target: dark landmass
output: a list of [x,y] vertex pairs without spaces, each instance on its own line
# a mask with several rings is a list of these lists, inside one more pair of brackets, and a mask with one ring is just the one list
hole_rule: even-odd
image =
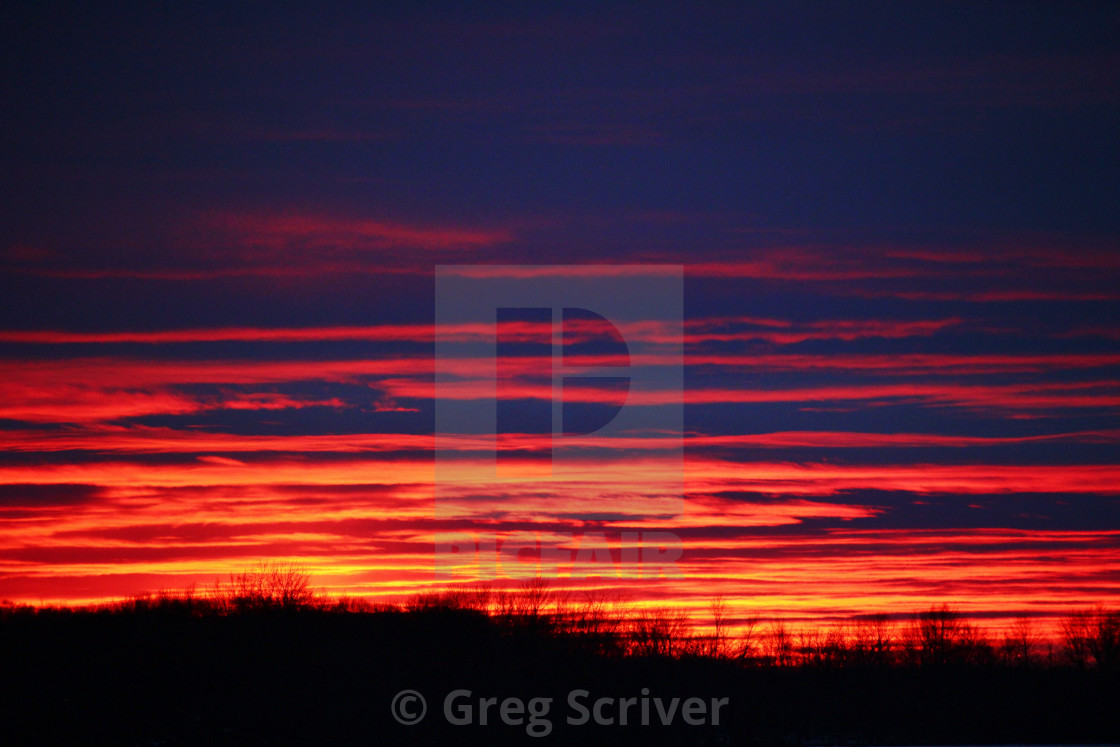
[[[727,744],[1043,744],[1120,742],[1120,675],[1108,662],[1015,662],[999,656],[932,658],[805,656],[786,663],[762,656],[703,652],[700,646],[657,649],[598,622],[564,626],[544,612],[499,615],[437,600],[391,610],[344,602],[218,606],[199,600],[168,597],[95,609],[0,608],[0,659],[6,691],[0,711],[5,744],[458,744],[533,743],[722,745]],[[617,719],[621,698],[635,698],[627,726],[571,725],[566,719],[582,715],[567,704],[570,691],[587,690],[580,702],[590,710],[597,698],[614,698],[602,712]],[[553,699],[531,731],[528,716],[511,726],[500,719],[500,702],[508,697]],[[427,717],[414,727],[398,724],[390,710],[395,694],[413,688],[427,698]],[[444,697],[456,690],[470,690],[454,704],[472,703],[474,725],[453,725],[444,716]],[[661,726],[656,705],[649,705],[650,725],[640,725],[642,688],[667,706],[680,697],[671,726]],[[681,709],[687,698],[701,698],[708,712],[703,726],[685,724]],[[478,700],[497,697],[486,727],[478,724]],[[723,697],[718,726],[711,722],[711,704]]]

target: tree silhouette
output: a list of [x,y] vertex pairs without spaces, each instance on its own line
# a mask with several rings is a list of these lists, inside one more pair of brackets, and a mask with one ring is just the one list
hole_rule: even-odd
[[710,656],[721,658],[727,657],[729,650],[727,636],[727,618],[728,612],[726,602],[720,594],[711,601],[710,608],[712,619],[712,633],[707,652]]
[[784,621],[780,620],[770,623],[766,639],[766,653],[771,663],[777,666],[792,666],[794,662],[794,639],[792,633]]
[[691,637],[691,624],[685,610],[670,608],[647,609],[633,620],[631,628],[631,652],[640,656],[655,656],[674,657],[693,652]]
[[747,617],[743,622],[737,640],[731,656],[741,661],[755,662],[758,658],[758,633],[761,620],[758,616]]
[[1004,634],[1000,653],[1005,663],[1022,666],[1030,666],[1036,662],[1036,650],[1041,640],[1035,629],[1033,619],[1026,617],[1019,617],[1013,622],[1012,627]]
[[291,610],[311,605],[314,600],[314,594],[310,584],[310,574],[300,566],[292,563],[283,564],[261,561],[253,569],[237,574],[230,573],[229,587],[225,587],[217,580],[212,593],[216,602],[231,610],[242,611],[281,609]]
[[894,639],[895,634],[894,625],[886,615],[878,614],[860,618],[855,622],[852,645],[852,662],[867,666],[885,666],[893,663],[896,643]]
[[1091,610],[1081,610],[1072,612],[1061,620],[1061,630],[1065,652],[1068,661],[1075,666],[1082,667],[1092,664],[1103,669],[1116,669],[1120,664],[1120,612],[1098,608]]
[[991,659],[991,648],[978,629],[963,620],[960,614],[952,610],[945,604],[918,614],[912,624],[907,639],[907,652],[911,661],[923,666],[938,666],[968,664],[980,664]]

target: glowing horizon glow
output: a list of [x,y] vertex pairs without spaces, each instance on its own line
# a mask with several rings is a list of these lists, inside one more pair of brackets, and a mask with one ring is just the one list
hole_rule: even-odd
[[[0,570],[6,580],[4,597],[18,602],[98,602],[147,589],[205,582],[262,556],[297,560],[323,580],[326,591],[398,600],[403,590],[431,588],[428,551],[438,526],[430,515],[433,435],[407,432],[255,435],[142,424],[138,416],[189,417],[205,412],[297,412],[305,407],[344,412],[357,406],[371,412],[419,412],[431,396],[430,359],[421,353],[375,359],[178,361],[87,354],[91,346],[233,342],[301,344],[317,339],[428,344],[436,337],[428,325],[267,330],[258,328],[104,333],[8,332],[4,342],[57,347],[65,355],[52,361],[27,359],[6,366],[4,416],[49,427],[10,429],[0,433],[5,451],[70,455],[59,464],[0,465],[0,485],[8,486]],[[990,449],[1035,443],[1117,443],[1120,430],[1100,428],[1021,435],[977,436],[914,432],[775,431],[760,433],[686,433],[688,512],[682,523],[648,520],[635,504],[634,520],[604,522],[604,531],[684,529],[688,576],[729,600],[734,615],[797,616],[810,623],[841,619],[844,610],[898,614],[942,601],[975,611],[976,584],[1009,572],[1055,575],[1042,561],[1000,546],[1031,541],[1063,554],[1103,600],[1117,587],[1107,582],[1118,533],[945,531],[889,530],[873,534],[876,555],[859,554],[859,583],[822,582],[825,565],[835,574],[847,565],[844,552],[865,529],[811,535],[826,559],[787,557],[800,541],[764,533],[813,521],[873,522],[895,510],[875,494],[946,497],[1053,494],[1114,499],[1120,480],[1118,465],[904,463],[867,465],[751,458],[748,462],[703,455],[738,450]],[[875,377],[859,384],[761,389],[696,388],[686,392],[686,403],[796,403],[907,400],[966,410],[979,407],[1027,411],[1117,405],[1116,380],[1101,377],[1120,361],[1118,355],[913,355],[887,359],[880,355],[813,356],[769,352],[752,356],[699,351],[737,338],[708,332],[740,321],[696,319],[688,324],[689,364],[709,370],[862,371]],[[995,632],[999,618],[1032,610],[1043,623],[1082,595],[1077,592],[1042,597],[1022,583],[1017,592],[983,608],[981,622]],[[929,324],[804,324],[851,343],[863,334],[922,337],[961,322]],[[500,534],[523,531],[580,534],[591,529],[575,522],[564,528],[535,520],[532,501],[518,502],[521,511],[497,521],[486,502],[475,507]],[[501,496],[502,485],[471,477],[472,454],[494,447],[484,438],[463,435],[442,444],[461,451],[463,494]],[[705,600],[665,581],[636,584],[637,604],[679,603],[702,618]],[[1085,369],[1092,378],[1065,384],[1037,380],[1014,384],[964,383],[969,377],[1044,373],[1057,367]],[[362,400],[255,388],[303,386],[310,381],[357,384],[370,393]],[[576,484],[566,502],[596,504],[648,469],[638,462],[592,494]],[[585,446],[655,453],[666,440],[655,433],[631,438],[585,442]],[[526,454],[566,445],[532,434],[506,434],[500,448]],[[479,397],[471,378],[486,361],[456,361],[460,383],[443,391],[452,396]],[[938,593],[866,593],[868,583],[896,588],[928,573]],[[513,376],[503,386],[504,397],[548,398],[553,392]],[[375,564],[365,559],[359,527],[377,528],[375,545],[396,548]],[[581,402],[611,402],[616,395],[587,386],[570,394]],[[440,333],[483,338],[493,331],[475,323]],[[608,574],[577,583],[574,588],[609,588],[620,580]],[[584,355],[569,359],[575,365],[618,365],[618,361]],[[795,346],[810,338],[792,333],[769,344]],[[993,569],[981,576],[971,567],[978,552]],[[792,329],[793,323],[750,319],[768,329]],[[922,382],[889,383],[891,376],[925,375]],[[189,392],[202,381],[219,387],[200,396]],[[659,366],[655,355],[621,362]],[[45,503],[36,497],[53,486],[60,490]],[[855,504],[845,497],[860,491],[874,491]],[[743,561],[760,551],[766,560],[744,566]],[[911,558],[903,562],[895,547],[906,547]],[[611,506],[626,515],[626,504],[615,499]],[[784,591],[757,593],[776,582]],[[1075,549],[1091,539],[1100,549]],[[635,328],[629,334],[656,334],[656,330]],[[528,324],[525,339],[540,332]]]

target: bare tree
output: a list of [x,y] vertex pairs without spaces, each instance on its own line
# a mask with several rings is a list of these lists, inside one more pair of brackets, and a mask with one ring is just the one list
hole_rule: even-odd
[[717,595],[710,604],[710,609],[712,617],[712,633],[708,648],[708,655],[723,659],[728,653],[728,646],[726,628],[728,610],[726,602],[722,595]]
[[1004,635],[1000,652],[1003,659],[1007,664],[1029,666],[1036,662],[1036,650],[1041,640],[1035,629],[1034,623],[1031,618],[1022,616],[1015,619],[1011,627]]
[[603,652],[617,654],[626,652],[626,633],[632,613],[630,600],[620,592],[610,595],[603,592],[588,591],[579,610],[580,623],[586,640],[590,640],[593,646]]
[[517,597],[520,614],[530,620],[538,620],[544,617],[546,608],[554,600],[554,594],[549,588],[549,580],[541,576],[537,576],[525,580],[519,585]]
[[692,652],[691,641],[691,625],[687,613],[683,609],[663,608],[649,610],[632,620],[631,641],[631,652],[639,655],[680,656]]
[[793,635],[783,620],[778,620],[770,623],[766,639],[766,652],[768,657],[775,666],[791,666],[794,662],[794,642]]
[[907,651],[913,661],[923,665],[976,664],[991,659],[991,647],[977,628],[963,620],[961,616],[946,605],[942,605],[918,614],[912,624],[907,639]]
[[1070,613],[1061,621],[1061,629],[1066,656],[1069,662],[1076,666],[1085,666],[1092,664],[1102,668],[1115,668],[1120,665],[1120,612],[1097,608],[1093,610],[1081,610]]
[[1072,611],[1062,619],[1060,626],[1066,658],[1073,666],[1084,667],[1089,663],[1089,641],[1091,637],[1091,612],[1087,610]]
[[225,588],[217,580],[212,592],[216,601],[228,610],[293,609],[310,605],[314,599],[314,593],[310,586],[310,574],[300,566],[292,563],[283,564],[261,561],[252,569],[239,574],[231,574],[229,587]]
[[864,665],[884,666],[893,662],[896,647],[894,623],[885,615],[873,615],[856,620],[852,646],[855,659]]
[[759,630],[761,619],[755,615],[744,620],[732,654],[736,658],[742,660],[755,660],[758,654]]
[[486,614],[490,612],[492,593],[489,583],[478,582],[470,585],[447,588],[437,591],[428,591],[417,594],[405,603],[405,608],[411,611],[418,611],[439,609],[468,610]]
[[798,655],[800,662],[806,664],[815,664],[820,663],[824,646],[823,637],[820,630],[815,628],[802,628],[792,635],[794,639],[794,650]]

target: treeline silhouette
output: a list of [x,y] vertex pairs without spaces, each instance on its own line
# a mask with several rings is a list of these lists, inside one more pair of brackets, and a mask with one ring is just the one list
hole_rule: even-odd
[[711,602],[709,620],[695,621],[683,608],[633,608],[621,597],[612,598],[592,593],[579,598],[567,592],[549,590],[547,581],[532,578],[515,588],[493,591],[485,585],[420,595],[405,605],[406,610],[458,610],[485,613],[496,625],[516,629],[530,627],[605,654],[640,656],[707,657],[730,659],[755,666],[913,666],[986,665],[1099,667],[1109,669],[1120,666],[1120,612],[1099,607],[1069,612],[1060,621],[1061,642],[1057,652],[1030,617],[1020,617],[995,641],[945,604],[915,613],[903,622],[883,614],[869,614],[833,627],[809,626],[796,630],[781,619],[766,622],[756,616],[740,622],[732,634],[726,603],[720,597]]
[[[695,620],[684,609],[668,607],[637,607],[623,596],[597,592],[581,594],[552,589],[547,578],[531,578],[511,588],[495,588],[483,583],[415,595],[401,604],[373,603],[361,597],[328,597],[314,591],[309,573],[294,564],[263,563],[200,591],[196,587],[134,596],[124,600],[85,608],[85,614],[185,614],[191,616],[258,614],[295,611],[355,615],[437,613],[458,613],[484,616],[489,624],[501,632],[548,637],[601,655],[626,656],[707,657],[733,660],[753,666],[910,666],[985,665],[1096,667],[1110,669],[1120,666],[1120,612],[1099,607],[1068,612],[1059,621],[1059,644],[1045,638],[1031,617],[1019,617],[995,640],[946,605],[936,606],[901,620],[880,614],[867,614],[838,625],[795,628],[782,619],[767,621],[755,616],[741,621],[732,630],[728,607],[721,597],[712,601],[707,619]],[[0,605],[0,616],[74,614],[74,609],[19,607]]]
[[[997,639],[990,639],[961,615],[941,605],[900,620],[870,614],[833,627],[796,630],[783,620],[735,619],[719,598],[698,621],[679,609],[644,607],[602,594],[574,595],[533,578],[512,589],[475,585],[416,595],[398,604],[376,604],[362,598],[325,596],[313,590],[308,573],[295,565],[264,564],[206,588],[159,592],[82,608],[0,605],[0,667],[11,695],[2,699],[3,732],[14,743],[108,742],[126,744],[493,743],[525,741],[526,731],[501,724],[454,727],[442,715],[442,698],[454,689],[468,689],[482,697],[554,698],[551,740],[598,744],[875,744],[1094,743],[1120,741],[1120,613],[1102,608],[1073,611],[1061,618],[1059,641],[1046,641],[1030,619],[1018,619]],[[565,723],[565,698],[576,687],[609,697],[633,696],[644,689],[669,697],[730,698],[719,726],[572,726]],[[415,689],[427,696],[429,715],[420,725],[405,727],[393,720],[388,707],[398,690]]]

